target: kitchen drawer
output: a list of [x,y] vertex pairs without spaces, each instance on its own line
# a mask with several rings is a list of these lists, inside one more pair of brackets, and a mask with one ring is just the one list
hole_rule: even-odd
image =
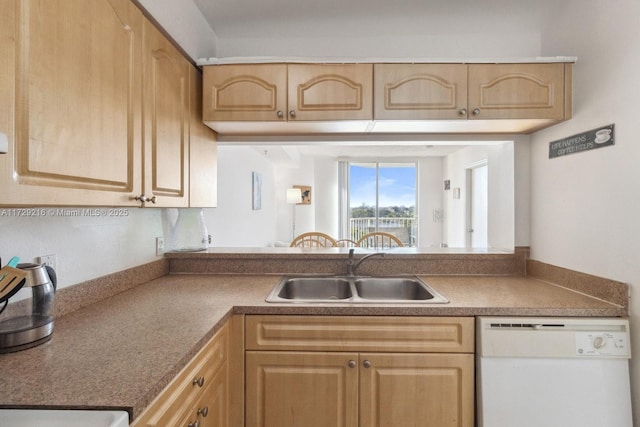
[[226,370],[226,363],[228,355],[229,338],[228,325],[225,325],[203,348],[151,404],[132,426],[139,427],[144,426],[165,427],[181,425],[181,420],[186,417],[186,412],[194,403],[196,399],[201,399],[205,391],[212,382],[218,371]]
[[474,353],[474,317],[407,317],[385,316],[298,316],[272,315],[249,315],[245,317],[246,331],[246,350],[341,351],[417,352]]
[[215,375],[209,384],[199,396],[181,421],[178,425],[182,427],[194,426],[205,427],[225,427],[229,426],[228,416],[229,394],[227,377],[228,373],[227,367],[223,366]]

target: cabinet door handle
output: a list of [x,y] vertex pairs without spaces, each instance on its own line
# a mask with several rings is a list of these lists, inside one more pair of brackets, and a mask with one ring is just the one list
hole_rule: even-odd
[[278,110],[277,113],[277,117],[279,118],[283,118],[284,115],[282,111],[280,110]]
[[157,197],[156,196],[148,197],[143,194],[139,196],[135,196],[133,199],[142,203],[150,202],[154,204],[156,203],[157,199]]
[[473,115],[479,115],[481,111],[479,108],[474,108],[472,112]]
[[372,365],[372,363],[368,360],[364,360],[363,364],[364,368],[370,368]]
[[203,417],[207,417],[208,413],[208,407],[205,407],[197,410],[197,415],[202,415]]
[[461,116],[466,116],[467,114],[467,109],[463,108],[464,109],[460,109],[458,114]]
[[356,366],[357,365],[355,360],[349,360],[348,365],[351,368],[355,368]]
[[188,427],[199,427],[199,421],[197,420],[193,422],[189,422]]
[[192,384],[195,385],[199,385],[197,386],[202,387],[204,384],[204,378],[202,375],[200,378],[194,379]]
[[295,118],[296,116],[296,111],[294,110],[290,110],[289,115],[291,116],[289,117]]

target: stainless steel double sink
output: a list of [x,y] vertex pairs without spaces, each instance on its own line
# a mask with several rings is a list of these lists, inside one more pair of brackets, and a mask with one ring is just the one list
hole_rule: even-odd
[[279,303],[410,303],[416,304],[429,303],[448,303],[449,301],[416,276],[373,277],[365,276],[284,276],[274,288],[267,298],[266,302]]

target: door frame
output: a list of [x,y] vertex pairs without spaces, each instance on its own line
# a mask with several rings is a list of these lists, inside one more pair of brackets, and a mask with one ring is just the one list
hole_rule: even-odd
[[[465,248],[472,248],[472,224],[473,194],[472,175],[474,169],[486,166],[488,176],[488,159],[484,159],[465,165],[466,190],[465,207],[466,212],[465,215],[466,218],[465,223]],[[488,217],[488,210],[487,212],[487,219]],[[488,190],[488,184],[487,186],[487,192]],[[488,229],[487,234],[488,236]]]

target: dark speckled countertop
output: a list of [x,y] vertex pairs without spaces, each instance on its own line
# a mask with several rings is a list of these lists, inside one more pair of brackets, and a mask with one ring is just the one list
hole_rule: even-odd
[[541,316],[627,316],[627,308],[533,278],[500,276],[465,277],[449,276],[426,276],[422,278],[449,300],[450,304],[414,305],[269,304],[264,300],[279,279],[279,275],[197,274],[168,274],[57,318],[52,340],[38,347],[16,353],[0,355],[0,407],[125,409],[135,418],[188,362],[233,313],[341,315],[401,315],[474,316],[478,315]]

